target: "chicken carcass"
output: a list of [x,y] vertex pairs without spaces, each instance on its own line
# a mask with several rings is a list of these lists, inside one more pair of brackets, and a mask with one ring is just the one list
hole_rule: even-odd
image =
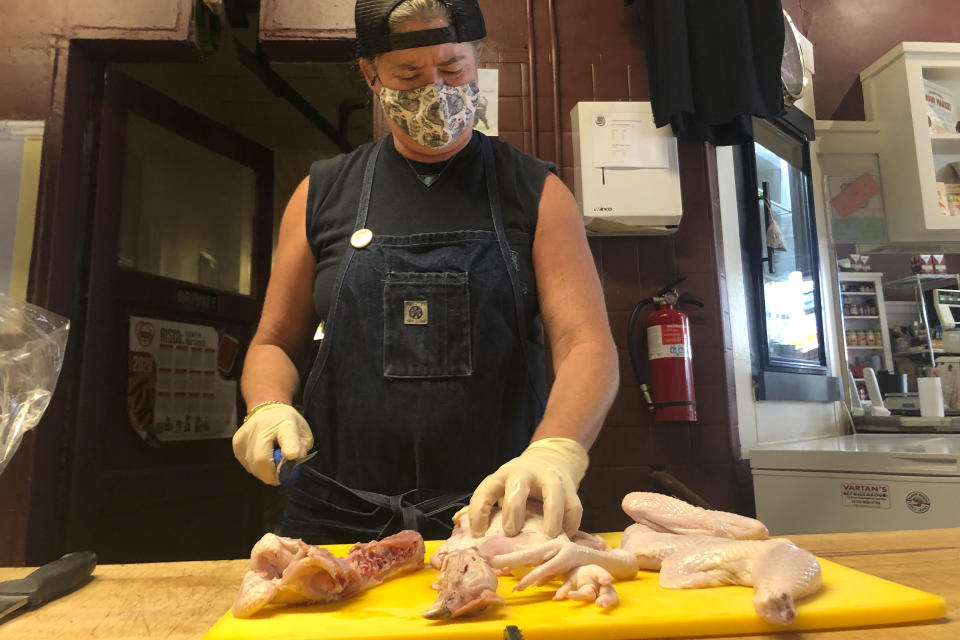
[[626,495],[622,502],[622,510],[636,522],[645,525],[655,531],[687,535],[696,534],[738,539],[766,539],[770,533],[760,521],[733,513],[704,509],[663,494],[644,492],[633,492]]
[[423,568],[425,550],[422,536],[414,531],[406,530],[378,541],[354,545],[345,558],[336,557],[327,550],[306,543],[299,539],[286,538],[270,533],[265,534],[252,549],[249,570],[243,579],[239,593],[232,607],[233,615],[239,618],[249,617],[270,604],[327,603],[343,600],[380,583],[390,574]]
[[796,618],[795,601],[818,590],[822,584],[821,568],[816,558],[808,551],[798,548],[786,539],[706,542],[683,548],[665,558],[660,569],[659,582],[665,588],[696,588],[733,584],[753,586],[755,590],[754,607],[760,618],[775,624],[788,624]]
[[[572,538],[562,533],[554,539],[544,533],[542,512],[532,500],[526,520],[518,535],[508,536],[503,532],[501,512],[493,513],[486,535],[476,538],[471,535],[467,510],[463,509],[454,516],[455,528],[450,538],[441,545],[431,559],[431,564],[442,571],[434,585],[439,591],[437,600],[425,616],[435,617],[477,614],[498,603],[490,597],[491,584],[489,577],[495,568],[502,575],[523,567],[537,567],[517,582],[513,590],[521,590],[532,585],[541,585],[558,576],[565,576],[567,581],[557,592],[555,599],[569,598],[594,601],[600,606],[613,606],[618,600],[611,581],[635,577],[637,569],[636,559],[631,553],[609,548],[601,538],[579,531]],[[475,553],[471,556],[447,562],[452,554],[471,550]],[[490,567],[490,574],[474,565],[480,562]]]
[[504,605],[504,601],[496,592],[498,581],[494,570],[475,548],[467,548],[452,551],[444,555],[441,566],[441,573],[431,586],[438,591],[437,599],[431,608],[423,613],[423,617],[430,619],[440,619],[454,617],[479,615],[491,608]]

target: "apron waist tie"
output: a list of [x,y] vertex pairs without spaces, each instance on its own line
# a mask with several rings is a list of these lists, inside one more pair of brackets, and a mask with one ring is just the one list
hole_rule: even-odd
[[394,495],[389,495],[348,488],[349,491],[358,497],[378,507],[390,509],[392,516],[380,531],[378,538],[383,536],[394,527],[394,522],[398,520],[403,524],[397,531],[404,529],[420,530],[418,523],[431,519],[440,512],[446,511],[454,507],[466,507],[472,493],[443,494],[412,504],[406,498],[415,491]]

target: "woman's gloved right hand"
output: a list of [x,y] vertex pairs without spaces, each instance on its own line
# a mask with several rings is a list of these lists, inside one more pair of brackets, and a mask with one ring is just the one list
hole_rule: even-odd
[[313,446],[313,436],[309,426],[303,416],[290,405],[277,402],[254,407],[233,437],[232,443],[235,456],[247,471],[265,483],[273,485],[279,485],[278,472],[273,455],[274,450],[279,446],[283,458],[292,460],[304,457]]

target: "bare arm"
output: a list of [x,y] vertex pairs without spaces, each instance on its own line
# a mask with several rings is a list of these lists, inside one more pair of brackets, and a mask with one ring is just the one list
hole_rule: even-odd
[[549,337],[555,376],[543,418],[531,441],[554,437],[572,438],[588,449],[593,444],[620,383],[617,352],[610,330],[599,280],[587,241],[581,216],[574,197],[559,178],[549,173],[541,196],[537,228],[533,246],[533,258],[545,330]]
[[298,365],[305,355],[317,323],[312,301],[315,261],[306,237],[306,206],[308,179],[304,179],[292,195],[284,211],[279,234],[278,246],[259,324],[245,358],[241,382],[241,390],[248,408],[270,399],[290,403],[299,385]]

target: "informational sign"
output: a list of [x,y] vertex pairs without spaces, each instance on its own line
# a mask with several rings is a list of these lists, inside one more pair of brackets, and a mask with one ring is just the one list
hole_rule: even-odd
[[649,359],[672,358],[688,358],[692,357],[689,341],[684,333],[681,325],[651,325],[647,329]]
[[610,112],[595,115],[593,125],[593,166],[597,168],[669,168],[669,153],[668,138],[655,134],[656,128],[650,115],[635,113]]
[[476,114],[475,129],[484,133],[489,136],[498,136],[498,121],[499,73],[498,69],[478,69],[478,83],[480,91],[480,100]]
[[841,497],[843,506],[876,508],[891,509],[889,485],[884,484],[844,482],[841,485]]
[[223,377],[232,367],[238,344],[236,340],[226,334],[221,335],[212,327],[143,317],[129,316],[128,416],[131,426],[140,437],[147,441],[167,441],[232,437],[237,425],[237,382]]

